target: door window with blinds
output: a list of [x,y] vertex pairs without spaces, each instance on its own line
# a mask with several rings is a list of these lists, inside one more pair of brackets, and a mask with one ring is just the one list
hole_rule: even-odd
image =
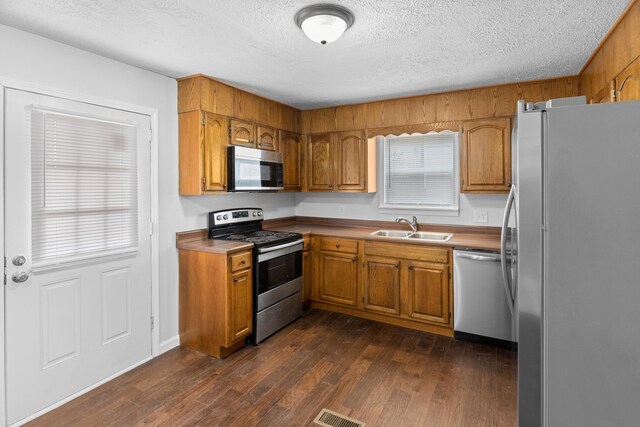
[[137,134],[137,128],[133,125],[51,111],[32,109],[31,114],[31,126],[32,230],[31,243],[34,270],[51,268],[66,264],[135,252],[138,246]]
[[414,209],[457,212],[459,203],[458,158],[458,133],[448,132],[394,136],[389,136],[384,139],[384,153],[383,158],[384,184],[380,207],[395,209]]

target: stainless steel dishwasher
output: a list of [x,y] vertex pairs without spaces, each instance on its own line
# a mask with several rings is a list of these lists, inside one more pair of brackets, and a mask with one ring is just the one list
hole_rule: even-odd
[[515,348],[517,340],[516,331],[514,320],[505,290],[501,268],[501,262],[500,253],[471,250],[454,250],[454,335],[456,339],[480,342],[485,342],[509,348]]

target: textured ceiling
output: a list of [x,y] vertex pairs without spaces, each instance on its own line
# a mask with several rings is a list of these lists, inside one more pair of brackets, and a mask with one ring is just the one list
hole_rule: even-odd
[[323,46],[311,42],[293,22],[293,16],[301,7],[318,2],[306,0],[19,0],[0,0],[0,22],[109,57],[172,77],[180,77],[200,72],[302,109],[382,98],[576,74],[626,6],[628,0],[360,0],[333,1],[352,10],[356,19],[354,25],[335,43]]

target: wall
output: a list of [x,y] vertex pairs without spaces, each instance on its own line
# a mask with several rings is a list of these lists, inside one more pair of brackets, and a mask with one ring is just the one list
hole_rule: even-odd
[[152,108],[158,110],[159,178],[159,217],[160,311],[160,341],[165,343],[165,347],[177,343],[178,323],[178,266],[174,232],[206,227],[206,212],[231,207],[256,206],[265,208],[267,218],[294,215],[294,194],[244,195],[232,195],[190,198],[178,196],[177,95],[177,85],[175,80],[12,28],[0,24],[0,78],[16,80],[50,89],[103,98],[112,101]]
[[609,86],[611,81],[640,55],[640,0],[633,0],[589,59],[580,74],[580,94],[591,98],[604,88]]

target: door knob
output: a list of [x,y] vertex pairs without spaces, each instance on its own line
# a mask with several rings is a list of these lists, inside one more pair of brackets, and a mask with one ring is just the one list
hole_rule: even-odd
[[12,261],[13,265],[17,266],[21,266],[25,264],[26,260],[26,259],[24,256],[20,255],[16,256],[12,259]]
[[28,280],[29,276],[26,272],[22,271],[19,271],[14,273],[11,277],[13,282],[20,283],[22,283]]

